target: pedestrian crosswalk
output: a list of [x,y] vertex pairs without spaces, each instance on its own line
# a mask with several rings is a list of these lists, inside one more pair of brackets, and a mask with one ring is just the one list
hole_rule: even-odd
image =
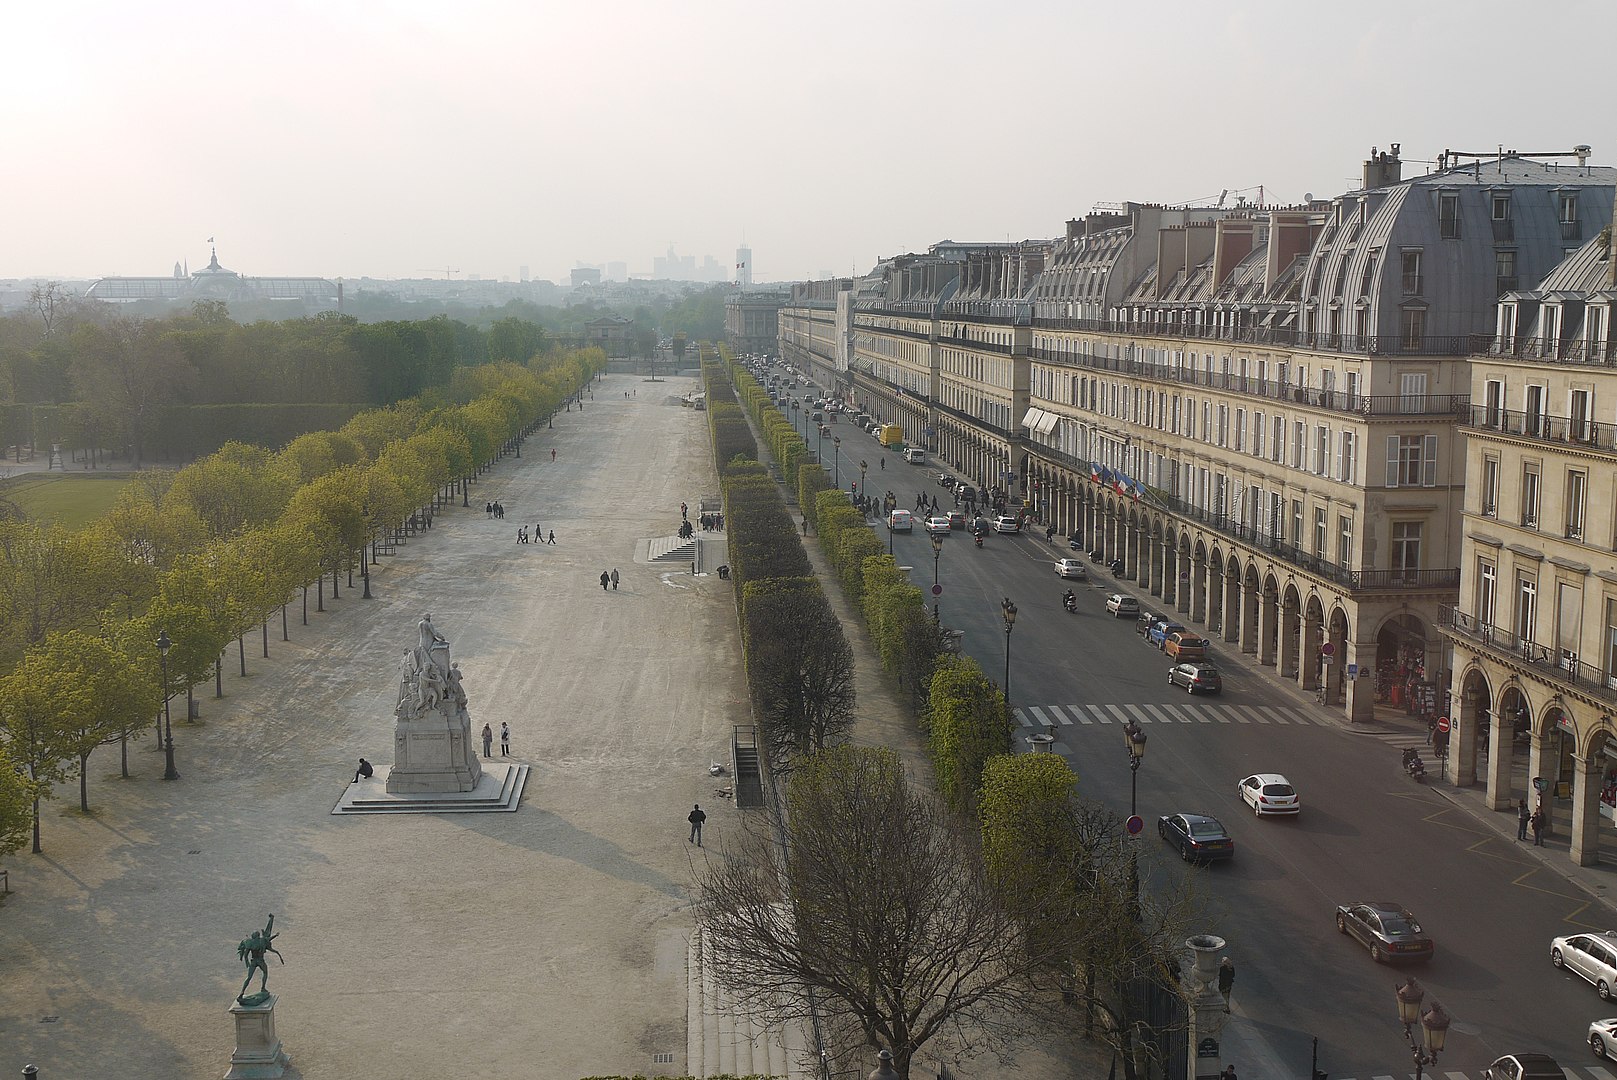
[[1041,728],[1098,725],[1125,725],[1132,721],[1142,724],[1195,724],[1335,726],[1331,717],[1304,709],[1273,706],[1197,702],[1184,704],[1046,704],[1013,709],[1018,722],[1023,728]]

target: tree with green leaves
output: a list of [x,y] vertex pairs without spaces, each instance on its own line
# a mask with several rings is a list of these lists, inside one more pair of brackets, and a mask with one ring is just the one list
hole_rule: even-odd
[[165,324],[120,315],[104,323],[85,323],[74,332],[73,380],[81,396],[94,415],[101,431],[127,444],[136,469],[143,467],[145,448],[162,405],[178,400],[186,385],[195,377],[194,368],[184,359]]
[[0,738],[0,858],[15,853],[28,839],[33,813],[34,788],[25,771],[13,758],[6,740]]
[[38,646],[30,649],[12,671],[0,680],[0,731],[13,764],[25,774],[31,803],[33,853],[41,853],[40,810],[42,800],[54,797],[54,786],[68,779],[66,764],[74,755],[72,732],[62,726],[63,713],[57,701],[57,694],[75,695],[75,691],[61,680],[61,673]]
[[948,655],[939,659],[931,681],[928,715],[930,722],[929,743],[940,793],[951,809],[969,810],[980,782],[985,763],[994,756],[1010,752],[1013,725],[1002,693],[984,674],[973,658]]

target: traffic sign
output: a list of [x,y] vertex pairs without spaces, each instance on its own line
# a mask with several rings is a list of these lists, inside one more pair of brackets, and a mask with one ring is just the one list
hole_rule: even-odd
[[1437,719],[1436,728],[1438,732],[1448,733],[1451,727],[1450,720],[1446,715]]
[[1356,678],[1358,674],[1359,665],[1355,663],[1349,663],[1347,666],[1347,676],[1350,678]]
[[1137,815],[1134,815],[1127,819],[1126,828],[1130,835],[1137,835],[1144,829],[1144,819]]
[[932,595],[939,596],[943,593],[943,586],[940,584],[934,584],[931,588]]
[[1334,643],[1327,641],[1322,644],[1320,650],[1323,655],[1327,657],[1334,655]]

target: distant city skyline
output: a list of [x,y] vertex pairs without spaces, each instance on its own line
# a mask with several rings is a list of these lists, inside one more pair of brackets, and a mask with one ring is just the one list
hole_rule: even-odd
[[[216,236],[224,264],[247,275],[397,278],[443,276],[564,281],[574,265],[622,263],[638,277],[666,247],[731,269],[736,248],[751,247],[760,283],[867,272],[880,258],[952,241],[1013,241],[1060,236],[1064,220],[1121,200],[1183,204],[1242,197],[1286,204],[1350,189],[1370,148],[1401,142],[1408,173],[1425,169],[1445,150],[1561,151],[1592,143],[1596,165],[1617,162],[1600,65],[1569,62],[1583,41],[1607,41],[1617,29],[1617,4],[1563,0],[1555,20],[1578,34],[1520,33],[1508,41],[1511,82],[1487,87],[1468,77],[1412,80],[1405,75],[1412,42],[1441,42],[1446,56],[1497,56],[1500,28],[1521,14],[1502,0],[1362,0],[1345,19],[1337,8],[1245,0],[1213,9],[1181,0],[1159,2],[1146,35],[1133,8],[1038,1],[989,10],[962,0],[917,7],[827,0],[812,12],[717,0],[693,8],[627,0],[608,7],[483,1],[334,5],[292,0],[271,10],[182,0],[154,7],[86,0],[76,5],[24,5],[8,13],[9,62],[0,68],[0,94],[21,105],[8,115],[7,237],[0,249],[0,278],[165,275],[174,262],[205,263],[205,237]],[[937,89],[904,89],[892,76],[922,57]],[[1540,87],[1548,78],[1562,107],[1546,109]]]

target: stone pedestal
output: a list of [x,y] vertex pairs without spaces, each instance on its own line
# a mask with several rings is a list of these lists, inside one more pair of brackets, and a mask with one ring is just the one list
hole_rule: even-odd
[[1227,1018],[1225,1001],[1217,988],[1218,955],[1226,945],[1225,940],[1214,935],[1204,934],[1191,937],[1186,942],[1194,957],[1194,967],[1184,982],[1190,998],[1188,1024],[1189,1050],[1189,1066],[1185,1080],[1217,1080],[1222,1071],[1221,1034]]
[[274,1013],[277,998],[271,994],[265,1001],[250,1006],[234,1002],[229,1010],[235,1019],[236,1038],[229,1071],[223,1080],[273,1080],[282,1076],[291,1062],[275,1032]]
[[439,708],[425,710],[408,719],[399,719],[395,731],[395,762],[386,782],[386,790],[391,793],[423,793],[468,792],[475,789],[482,774],[481,764],[472,742],[472,736],[464,708],[456,709],[451,702]]

